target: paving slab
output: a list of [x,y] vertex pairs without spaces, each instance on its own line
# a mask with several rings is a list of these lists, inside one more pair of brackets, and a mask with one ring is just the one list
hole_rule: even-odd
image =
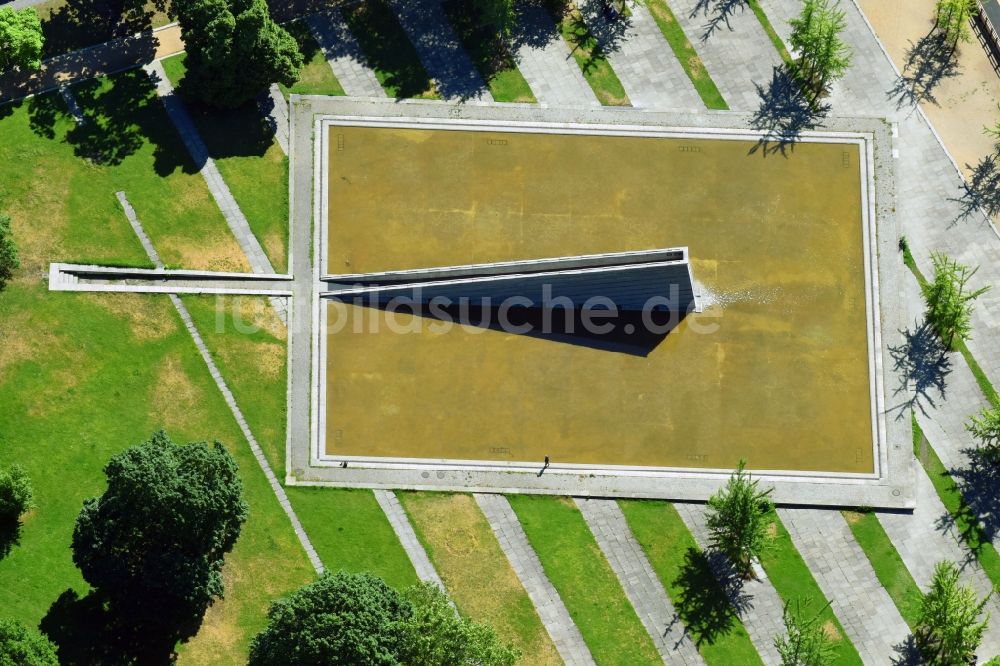
[[374,72],[365,62],[365,57],[357,40],[351,32],[340,10],[336,9],[328,12],[316,13],[306,19],[335,76],[347,95],[359,97],[382,97],[386,95]]
[[374,493],[378,503],[383,510],[399,540],[413,565],[419,579],[437,585],[442,591],[447,590],[430,560],[422,544],[419,540],[406,513],[396,495],[391,490],[375,489]]
[[515,57],[520,71],[540,104],[569,106],[580,105],[600,105],[573,57],[569,46],[559,33],[549,14],[541,6],[525,5],[519,11],[518,23],[515,38],[516,50]]

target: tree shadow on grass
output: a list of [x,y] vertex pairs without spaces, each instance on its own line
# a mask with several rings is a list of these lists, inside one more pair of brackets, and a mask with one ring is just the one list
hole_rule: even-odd
[[689,14],[690,18],[695,18],[700,14],[708,19],[700,38],[702,42],[706,41],[719,29],[723,26],[731,30],[730,18],[738,12],[747,9],[746,0],[697,0],[695,7]]
[[972,447],[961,450],[967,463],[962,467],[949,470],[955,488],[960,492],[963,499],[958,518],[949,513],[942,517],[938,526],[943,529],[954,527],[970,547],[970,558],[986,543],[991,543],[1000,531],[1000,469],[996,452],[987,448]]
[[202,616],[172,622],[169,611],[163,613],[158,599],[148,597],[138,600],[135,608],[115,610],[107,598],[93,591],[81,598],[75,590],[67,589],[53,603],[40,624],[40,629],[56,644],[60,663],[64,666],[99,666],[107,664],[124,665],[149,665],[172,664],[176,659],[176,646],[194,635],[200,627]]
[[759,151],[764,155],[779,153],[785,155],[799,140],[803,131],[812,129],[821,123],[829,111],[829,104],[811,101],[802,90],[797,80],[786,65],[774,66],[770,83],[765,87],[755,83],[761,103],[751,120],[751,127],[764,133],[750,151],[751,155]]
[[890,346],[889,351],[894,363],[894,370],[900,383],[894,390],[893,395],[901,395],[906,398],[903,402],[894,406],[890,411],[898,410],[897,419],[910,418],[909,414],[914,409],[920,409],[921,413],[928,414],[925,405],[934,408],[937,400],[945,398],[948,376],[952,370],[951,361],[947,354],[947,350],[934,329],[925,320],[914,324],[914,328],[901,331],[905,341],[896,347]]
[[951,200],[960,204],[961,208],[959,214],[952,224],[956,224],[971,217],[977,217],[984,213],[989,216],[1000,214],[1000,166],[997,153],[983,158],[975,167],[966,164],[972,173],[970,178],[962,184],[962,195]]
[[945,35],[935,32],[930,32],[915,43],[910,43],[902,73],[896,80],[893,87],[887,94],[890,99],[895,100],[898,109],[913,107],[922,102],[937,103],[933,90],[945,79],[957,76],[962,72],[955,56],[955,51]]
[[596,39],[601,52],[608,53],[617,51],[629,30],[632,24],[632,17],[620,14],[609,14],[608,3],[603,0],[593,0],[589,2],[577,2],[582,22],[591,35]]
[[22,525],[20,519],[0,519],[0,561],[7,557],[13,549],[20,543],[21,529]]
[[[738,619],[735,609],[730,600],[730,595],[720,587],[712,567],[711,555],[691,547],[685,554],[683,566],[674,584],[680,588],[680,593],[673,601],[678,616],[698,646],[705,644],[713,644],[719,637],[728,633],[736,623]],[[737,591],[737,599],[743,595]]]

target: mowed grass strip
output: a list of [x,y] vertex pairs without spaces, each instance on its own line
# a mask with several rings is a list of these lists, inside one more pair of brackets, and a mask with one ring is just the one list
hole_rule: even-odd
[[499,43],[490,27],[481,25],[476,23],[475,13],[464,0],[446,0],[441,4],[445,14],[480,75],[487,85],[494,100],[500,102],[520,102],[533,103],[537,101],[529,85],[520,72],[512,55],[506,45]]
[[769,19],[760,4],[759,0],[747,0],[748,5],[781,58],[784,63],[790,67],[793,63],[793,59],[781,38],[773,27]]
[[630,102],[623,86],[612,68],[597,39],[583,20],[581,13],[575,4],[569,2],[561,13],[558,11],[552,15],[559,32],[568,44],[572,54],[586,80],[602,105],[629,106]]
[[361,4],[341,10],[349,28],[360,44],[365,60],[365,64],[371,68],[388,96],[398,98],[427,98],[438,99],[433,83],[408,37],[391,8],[381,0],[368,0]]
[[793,543],[776,512],[772,512],[770,529],[773,539],[770,546],[760,557],[760,561],[767,574],[768,578],[783,601],[793,607],[800,601],[805,602],[812,613],[818,613],[817,619],[829,635],[835,639],[835,658],[832,663],[838,666],[861,665],[861,658],[830,607],[826,598]]
[[660,659],[652,640],[640,621],[588,527],[581,513],[569,498],[526,495],[513,495],[508,498],[533,548],[540,559],[546,574],[558,592],[597,663],[624,666],[655,663]]
[[286,98],[291,94],[341,96],[346,93],[337,79],[306,21],[299,19],[283,26],[296,40],[303,55],[304,64],[299,73],[298,80],[291,86],[278,85]]
[[922,594],[882,526],[873,512],[842,511],[844,516],[856,540],[868,558],[879,581],[892,599],[900,613],[912,631],[916,629],[919,623],[919,616]]
[[620,500],[620,505],[635,537],[642,546],[650,563],[671,599],[678,615],[709,666],[727,666],[733,664],[761,664],[761,660],[743,625],[710,568],[707,558],[698,546],[672,504],[666,502],[642,500]]
[[511,642],[522,651],[522,664],[558,664],[562,663],[528,596],[499,545],[488,522],[471,495],[422,492],[398,492],[398,496],[408,515],[419,538],[460,612],[472,619],[490,624],[502,638]]
[[643,0],[649,10],[663,35],[697,91],[703,102],[709,109],[728,110],[729,107],[715,83],[707,71],[699,55],[687,37],[665,0]]
[[[287,269],[289,228],[288,185],[288,167],[287,158],[275,139],[273,129],[261,112],[255,100],[235,109],[214,109],[188,98],[186,107],[208,151],[246,218],[249,225],[277,272],[283,272]],[[161,61],[170,81],[183,94],[184,59],[187,55],[183,53]]]

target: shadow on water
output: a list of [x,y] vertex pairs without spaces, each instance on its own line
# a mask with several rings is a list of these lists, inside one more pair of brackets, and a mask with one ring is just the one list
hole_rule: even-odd
[[751,120],[751,128],[765,133],[750,150],[751,154],[760,152],[764,155],[779,153],[785,155],[800,139],[802,132],[815,128],[826,116],[830,109],[829,104],[811,101],[804,92],[787,65],[773,67],[772,79],[766,87],[755,83],[761,103]]
[[[697,645],[712,644],[721,636],[726,634],[736,625],[739,609],[749,608],[749,601],[742,591],[742,581],[728,577],[717,582],[711,558],[721,556],[712,552],[706,553],[692,547],[685,553],[684,563],[674,584],[681,590],[674,600],[676,613]],[[730,599],[736,599],[735,606]],[[726,589],[720,588],[721,583]]]
[[902,73],[896,80],[892,89],[887,92],[888,99],[895,101],[898,109],[909,107],[915,108],[918,103],[925,102],[937,104],[933,91],[943,80],[957,76],[962,72],[955,55],[955,49],[943,34],[932,32],[923,37],[915,43],[910,43]]
[[689,13],[690,18],[695,18],[700,14],[708,20],[700,37],[701,41],[706,41],[719,29],[724,26],[731,31],[730,18],[746,9],[746,0],[697,0],[696,7]]
[[914,328],[900,331],[904,338],[903,343],[895,347],[890,346],[889,351],[894,363],[894,370],[900,383],[894,390],[893,395],[907,397],[904,401],[892,407],[889,411],[898,411],[896,419],[909,418],[910,410],[917,409],[926,414],[925,406],[934,407],[938,399],[944,399],[947,386],[947,378],[952,369],[951,362],[946,349],[936,333],[926,320],[914,324]]

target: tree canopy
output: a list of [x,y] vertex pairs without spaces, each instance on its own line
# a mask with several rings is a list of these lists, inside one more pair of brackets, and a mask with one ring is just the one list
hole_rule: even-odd
[[918,648],[924,660],[929,666],[949,666],[968,663],[979,644],[988,624],[988,615],[980,621],[988,596],[980,600],[972,588],[959,583],[960,571],[953,562],[942,561],[937,564],[930,588],[922,600],[917,629],[915,633]]
[[774,507],[769,497],[773,489],[759,490],[758,482],[745,472],[746,460],[741,460],[736,471],[728,479],[726,486],[710,497],[708,503],[707,525],[710,533],[711,544],[714,549],[728,556],[740,574],[746,577],[752,576],[752,560],[762,552],[769,542],[766,516]]
[[975,437],[979,444],[995,455],[1000,452],[1000,406],[984,407],[979,414],[972,416],[970,421],[966,426],[967,430]]
[[221,443],[177,445],[161,430],[144,443],[129,448],[112,458],[105,468],[108,487],[102,496],[86,500],[75,526],[72,542],[73,558],[88,583],[121,607],[155,601],[156,613],[176,612],[181,616],[200,616],[213,599],[223,594],[221,570],[224,555],[233,548],[248,513],[236,464]]
[[775,637],[774,644],[780,656],[782,666],[825,666],[833,662],[836,655],[834,646],[831,638],[819,622],[820,614],[824,608],[818,613],[807,615],[809,604],[808,600],[797,599],[794,608],[787,601],[783,610],[783,622],[786,631],[786,635]]
[[923,287],[927,308],[925,314],[927,321],[935,330],[949,349],[953,346],[955,339],[966,340],[970,338],[972,329],[971,316],[974,309],[974,301],[981,295],[990,289],[988,285],[974,291],[969,289],[968,283],[978,270],[969,267],[952,260],[943,253],[936,252],[931,255],[934,271],[934,280]]
[[0,470],[0,521],[15,521],[32,507],[33,495],[33,489],[25,471],[18,464],[13,464],[6,471]]
[[845,73],[851,63],[851,50],[839,36],[846,26],[846,15],[838,6],[831,6],[830,0],[805,0],[800,16],[790,21],[792,32],[790,39],[791,46],[798,54],[795,68],[798,78],[815,100],[825,93],[831,83]]
[[272,20],[265,0],[174,0],[173,9],[178,18],[185,43],[187,71],[183,83],[185,90],[204,102],[217,107],[231,108],[239,106],[269,87],[271,83],[293,84],[303,63],[297,42],[289,33]]
[[975,8],[975,0],[937,0],[935,8],[935,29],[941,33],[953,46],[957,46],[958,42],[968,42],[971,38],[971,26],[970,22]]
[[15,619],[0,619],[0,666],[59,666],[55,646],[45,636],[34,630],[29,629]]
[[20,267],[17,249],[12,236],[10,225],[10,218],[0,214],[0,293],[6,288],[8,282],[13,278],[13,274],[16,269]]
[[22,69],[36,69],[40,66],[43,43],[43,33],[39,16],[33,7],[18,10],[0,7],[0,74],[15,68]]

